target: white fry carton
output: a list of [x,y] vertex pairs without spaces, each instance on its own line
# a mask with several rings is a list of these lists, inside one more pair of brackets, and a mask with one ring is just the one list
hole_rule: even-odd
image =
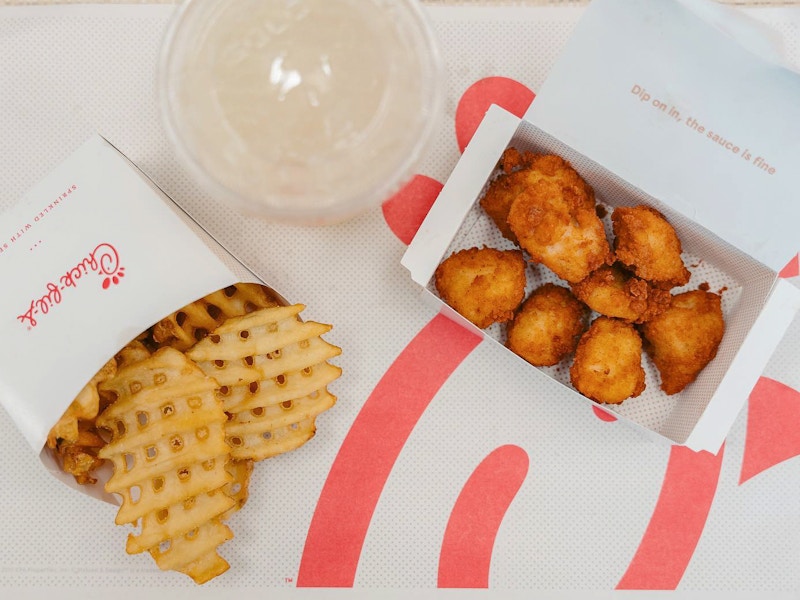
[[[594,189],[599,203],[611,211],[618,206],[649,205],[666,215],[682,242],[685,263],[693,273],[690,282],[672,293],[701,288],[722,293],[726,332],[716,357],[682,393],[669,396],[660,390],[657,370],[646,355],[643,361],[647,376],[645,392],[618,405],[600,407],[661,439],[699,451],[717,452],[768,360],[800,306],[800,291],[777,275],[800,249],[795,229],[800,221],[800,205],[793,196],[800,187],[800,102],[800,76],[755,53],[766,48],[757,28],[699,2],[642,3],[631,0],[595,0],[579,23],[571,39],[524,118],[518,118],[496,106],[491,107],[403,258],[413,280],[424,287],[426,298],[467,327],[477,329],[440,300],[431,278],[441,260],[457,250],[484,245],[501,249],[513,248],[478,204],[505,148],[562,155]],[[591,404],[570,385],[568,363],[538,371],[564,384],[566,394]],[[541,264],[528,271],[528,292],[544,282],[559,280]],[[495,343],[505,344],[505,326],[495,325],[480,333]],[[732,30],[745,37],[746,47],[729,37]],[[522,368],[535,368],[509,351]],[[713,25],[700,16],[715,18]]]
[[[196,299],[239,281],[260,281],[201,228],[110,143],[98,135],[89,140],[33,188],[18,204],[0,216],[0,278],[4,283],[0,334],[5,342],[0,346],[0,401],[29,443],[56,476],[73,486],[72,476],[63,473],[43,449],[49,430],[92,376],[129,341],[165,316]],[[84,486],[81,491],[105,497],[99,486]]]

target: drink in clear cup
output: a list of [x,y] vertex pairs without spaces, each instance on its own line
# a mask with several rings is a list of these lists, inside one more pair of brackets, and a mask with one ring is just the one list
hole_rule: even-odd
[[330,223],[350,217],[388,198],[412,173],[424,151],[441,107],[442,85],[438,51],[420,7],[412,0],[189,0],[180,7],[168,30],[160,65],[161,104],[166,126],[180,157],[214,195],[233,202],[245,212],[287,222],[307,224]]

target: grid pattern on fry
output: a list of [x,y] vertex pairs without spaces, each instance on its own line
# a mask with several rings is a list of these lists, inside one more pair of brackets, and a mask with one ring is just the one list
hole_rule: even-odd
[[230,455],[225,441],[224,424],[227,417],[215,396],[216,382],[207,377],[180,352],[171,348],[163,348],[151,356],[124,366],[115,376],[101,385],[101,393],[111,396],[112,403],[98,419],[98,425],[111,433],[110,443],[101,450],[100,455],[114,462],[114,473],[105,486],[107,491],[119,494],[123,498],[116,523],[139,525],[139,533],[129,535],[126,549],[129,554],[149,552],[161,569],[184,572],[198,583],[204,583],[226,571],[230,565],[217,553],[217,547],[233,537],[232,531],[220,519],[237,504],[222,489],[234,479],[225,468]]
[[336,398],[328,392],[327,386],[340,376],[341,369],[330,364],[327,360],[340,354],[341,349],[324,341],[321,336],[330,330],[331,326],[313,322],[301,322],[298,316],[304,305],[295,305],[261,309],[248,315],[229,319],[187,353],[211,377],[219,383],[217,394],[230,418],[226,428],[226,439],[234,459],[262,460],[298,448],[314,436],[316,417],[334,405]]
[[149,336],[156,347],[169,346],[184,351],[190,348],[229,318],[243,315],[265,307],[276,306],[281,302],[274,292],[265,286],[253,283],[237,283],[220,290],[215,291],[196,301],[165,317],[151,328]]

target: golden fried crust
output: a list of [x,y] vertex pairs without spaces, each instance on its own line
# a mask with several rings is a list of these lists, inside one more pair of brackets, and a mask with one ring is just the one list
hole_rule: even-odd
[[509,173],[503,173],[493,180],[480,202],[481,207],[494,222],[504,237],[515,243],[518,243],[516,237],[507,222],[508,215],[511,205],[518,195],[524,190],[527,183],[528,174],[524,171],[517,171]]
[[508,213],[507,222],[522,248],[528,252],[533,260],[545,265],[561,278],[569,282],[579,282],[601,265],[611,262],[612,254],[603,226],[595,211],[594,193],[567,162],[556,155],[535,156],[528,168],[518,172],[527,174],[525,188],[514,198]]
[[521,152],[517,149],[513,147],[508,147],[503,153],[498,163],[498,168],[501,169],[506,174],[524,167],[528,167],[535,158],[535,154],[527,151]]
[[601,316],[594,321],[587,332],[580,339],[570,371],[571,380],[576,389],[585,396],[599,403],[619,404],[628,398],[638,396],[645,388],[645,374],[641,364],[642,348],[642,341],[634,326],[618,319]]
[[467,249],[456,252],[442,262],[435,271],[435,286],[443,300],[479,328],[485,328],[496,322],[504,322],[512,319],[515,310],[523,300],[526,282],[525,271],[526,265],[521,252],[517,250],[500,250],[485,247]]
[[494,222],[505,238],[517,244],[517,239],[507,223],[507,219],[510,208],[514,200],[525,188],[530,182],[531,177],[530,168],[535,163],[542,164],[546,169],[549,158],[526,151],[521,153],[514,146],[505,150],[498,163],[498,169],[502,172],[490,184],[485,194],[480,201],[480,205]]
[[615,248],[616,258],[633,271],[635,275],[665,289],[686,284],[691,277],[681,258],[681,243],[674,229],[667,221],[661,213],[647,206],[641,205],[634,207],[617,207],[612,214],[613,231],[615,236]]
[[600,314],[621,319],[633,323],[643,323],[665,310],[669,305],[671,297],[669,291],[655,288],[646,281],[634,276],[617,263],[613,265],[604,265],[593,272],[584,280],[571,284],[571,288],[576,297]]
[[574,351],[580,337],[586,328],[586,321],[590,311],[566,288],[549,283],[538,288],[530,295],[507,328],[507,347],[532,364],[538,366],[553,366]]
[[723,336],[725,327],[721,306],[721,299],[719,295],[701,290],[696,290],[673,296],[670,306],[667,310],[642,326],[646,350],[653,360],[661,375],[661,389],[668,394],[678,393],[694,380],[702,369],[715,357]]

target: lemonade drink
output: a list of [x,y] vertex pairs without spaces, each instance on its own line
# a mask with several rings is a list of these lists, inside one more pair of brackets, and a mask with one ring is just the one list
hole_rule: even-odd
[[212,193],[233,200],[246,211],[292,222],[323,223],[348,217],[387,198],[407,178],[422,153],[440,107],[441,85],[437,51],[419,8],[412,1],[388,0],[191,0],[183,5],[169,32],[161,65],[161,91],[167,129],[186,164],[206,183]]

